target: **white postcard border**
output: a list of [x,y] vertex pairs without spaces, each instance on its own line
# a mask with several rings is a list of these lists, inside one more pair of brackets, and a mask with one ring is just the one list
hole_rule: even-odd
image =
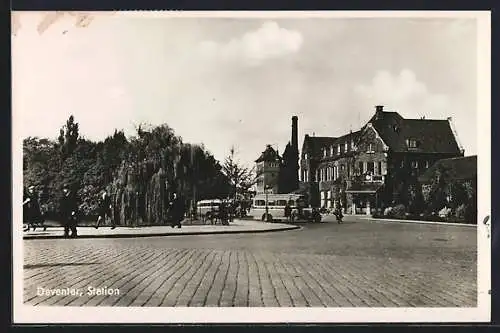
[[[446,18],[477,18],[478,44],[477,52],[478,72],[478,223],[477,229],[478,245],[478,306],[474,308],[211,308],[183,308],[89,307],[29,306],[23,304],[23,233],[21,220],[22,212],[22,143],[21,130],[22,122],[16,118],[13,100],[12,140],[13,168],[13,320],[15,324],[28,323],[277,323],[296,322],[325,323],[348,322],[352,323],[411,322],[490,322],[491,293],[490,277],[491,247],[490,226],[482,223],[484,217],[491,215],[491,103],[491,20],[489,11],[385,11],[287,12],[193,12],[171,11],[132,11],[113,13],[117,15],[140,17],[182,17],[273,18],[277,19],[292,18]],[[13,90],[16,84],[16,78],[13,72]]]

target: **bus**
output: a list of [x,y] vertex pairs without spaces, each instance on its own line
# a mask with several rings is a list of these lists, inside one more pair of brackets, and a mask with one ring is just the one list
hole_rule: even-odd
[[303,194],[258,194],[253,199],[249,214],[254,219],[271,222],[277,220],[277,221],[286,220],[285,213],[285,207],[288,203],[291,209],[291,221],[305,220],[308,221],[321,222],[321,215],[317,209],[308,207],[307,202]]
[[220,207],[222,203],[222,200],[218,199],[212,199],[210,200],[201,200],[197,202],[197,216],[198,216],[205,222],[206,220],[210,220],[214,218],[218,218],[219,214]]

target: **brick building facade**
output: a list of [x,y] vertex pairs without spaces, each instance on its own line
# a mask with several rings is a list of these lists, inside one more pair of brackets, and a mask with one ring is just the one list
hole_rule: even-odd
[[349,133],[340,137],[317,137],[306,135],[301,154],[301,188],[309,194],[311,205],[319,207],[333,209],[340,205],[347,214],[370,214],[374,208],[381,208],[398,203],[407,204],[409,188],[418,184],[418,177],[437,161],[442,159],[463,156],[464,152],[459,143],[450,118],[446,120],[405,119],[396,112],[385,112],[382,106],[377,106],[375,114],[359,131]]
[[268,189],[268,193],[278,193],[279,187],[279,176],[282,163],[281,159],[278,152],[274,149],[273,149],[271,145],[267,145],[265,151],[264,150],[256,161],[255,160],[256,166],[257,179],[256,184],[256,191],[258,194],[265,193],[265,189]]

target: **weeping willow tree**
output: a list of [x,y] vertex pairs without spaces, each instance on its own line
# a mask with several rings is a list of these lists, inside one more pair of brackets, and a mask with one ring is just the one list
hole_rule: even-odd
[[198,199],[223,195],[228,191],[229,185],[222,172],[219,164],[209,152],[205,151],[203,147],[183,143],[181,138],[175,135],[174,131],[167,124],[145,130],[143,126],[139,126],[136,137],[132,138],[130,142],[130,152],[126,161],[122,163],[110,188],[114,203],[114,219],[118,224],[131,226],[149,224],[159,225],[165,223],[167,219],[168,205],[174,193],[192,207],[193,202]]

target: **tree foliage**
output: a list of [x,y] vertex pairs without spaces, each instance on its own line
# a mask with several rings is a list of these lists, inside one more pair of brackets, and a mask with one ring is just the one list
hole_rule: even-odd
[[[230,193],[230,181],[213,155],[202,146],[183,143],[181,137],[175,135],[174,130],[165,124],[157,126],[140,125],[135,136],[127,138],[123,131],[115,130],[113,134],[98,142],[81,138],[79,125],[71,115],[60,130],[56,141],[45,138],[29,137],[23,140],[23,170],[25,186],[35,185],[40,194],[40,201],[49,218],[57,218],[59,210],[58,203],[64,186],[71,186],[79,193],[81,214],[90,217],[96,213],[99,194],[104,188],[111,192],[116,208],[116,217],[122,219],[124,223],[135,223],[139,221],[160,223],[165,209],[165,203],[174,191],[188,200],[199,200],[205,198],[225,196]],[[154,210],[162,210],[158,214]]]
[[222,171],[229,181],[231,185],[231,194],[234,198],[238,193],[243,195],[256,183],[255,169],[246,167],[241,164],[236,158],[235,146],[231,146],[229,155],[226,158],[222,166]]

